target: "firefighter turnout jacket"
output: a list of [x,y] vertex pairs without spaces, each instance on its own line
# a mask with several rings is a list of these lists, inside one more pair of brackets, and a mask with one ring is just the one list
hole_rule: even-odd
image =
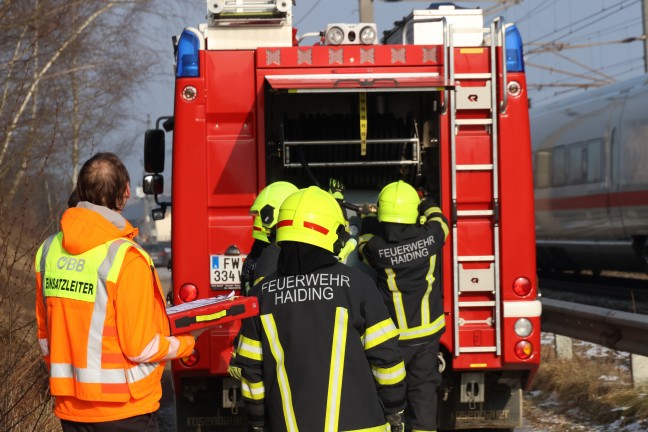
[[272,243],[263,250],[257,261],[257,264],[254,270],[253,275],[254,285],[258,284],[262,279],[276,271],[280,250],[279,246],[275,243]]
[[242,268],[240,277],[241,285],[241,291],[246,295],[248,294],[255,281],[254,276],[255,270],[257,267],[259,259],[263,252],[270,244],[269,242],[257,239],[255,239],[249,254],[246,257]]
[[90,423],[118,420],[157,411],[162,393],[161,378],[166,360],[189,355],[194,348],[194,339],[191,335],[171,337],[161,284],[149,255],[131,239],[138,233],[121,215],[105,207],[82,202],[64,213],[61,222],[62,231],[46,240],[36,254],[36,313],[39,343],[50,374],[50,390],[55,399],[54,413],[61,419]]
[[359,254],[363,261],[377,271],[378,287],[393,319],[400,330],[399,345],[412,345],[426,342],[441,334],[445,326],[440,275],[441,269],[440,253],[448,233],[448,224],[440,209],[432,201],[423,201],[419,209],[425,219],[425,223],[407,224],[379,222],[376,217],[364,217],[359,244]]
[[[339,263],[333,255],[315,246],[301,245],[300,251],[310,248],[328,255],[323,265],[303,273],[282,273],[282,255],[279,259],[279,269],[254,286],[250,294],[259,297],[260,315],[244,320],[237,349],[237,363],[242,369],[242,392],[251,425],[261,425],[267,417],[271,431],[385,431],[385,414],[401,411],[405,406],[405,367],[397,345],[397,331],[370,277],[358,270]],[[308,253],[299,253],[292,260],[306,262],[309,258]],[[283,242],[281,254],[287,248]]]

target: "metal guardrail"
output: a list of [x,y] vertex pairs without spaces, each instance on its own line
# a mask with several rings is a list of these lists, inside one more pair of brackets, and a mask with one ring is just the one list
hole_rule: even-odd
[[613,349],[641,355],[648,356],[648,345],[647,341],[648,329],[648,316],[598,307],[545,298],[541,298],[543,308],[541,321],[542,331],[550,332],[598,344]]

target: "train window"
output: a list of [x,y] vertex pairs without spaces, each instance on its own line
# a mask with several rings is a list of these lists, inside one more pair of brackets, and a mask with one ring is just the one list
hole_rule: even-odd
[[552,170],[551,174],[552,180],[551,182],[553,186],[561,186],[565,184],[566,180],[566,152],[564,146],[558,146],[554,148],[552,155]]
[[551,179],[550,175],[551,171],[551,152],[548,150],[543,150],[536,152],[534,162],[535,184],[536,188],[545,188],[551,185]]
[[583,183],[584,175],[583,171],[584,167],[583,162],[583,151],[582,144],[577,143],[569,145],[569,156],[568,160],[567,181],[568,184],[578,184]]
[[609,165],[610,169],[609,175],[610,177],[610,181],[613,185],[618,177],[618,172],[615,168],[615,157],[619,156],[615,156],[616,142],[616,128],[613,128],[610,135],[609,142],[610,153],[609,153],[610,161]]
[[601,139],[597,139],[595,140],[591,140],[587,142],[587,158],[586,162],[588,167],[586,181],[590,183],[600,182],[602,180],[603,154],[603,144]]

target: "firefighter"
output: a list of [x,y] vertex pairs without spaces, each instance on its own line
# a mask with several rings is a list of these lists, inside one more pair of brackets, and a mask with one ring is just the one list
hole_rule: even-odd
[[[266,186],[258,195],[250,209],[250,214],[254,215],[252,237],[255,239],[250,252],[246,258],[241,271],[241,291],[247,296],[254,283],[276,270],[276,264],[279,254],[279,248],[275,245],[276,226],[280,206],[287,197],[298,190],[293,184],[285,181],[277,181]],[[241,379],[241,371],[237,364],[235,351],[233,350],[228,367],[228,374],[236,379]],[[233,347],[237,346],[239,335],[234,340]]]
[[403,180],[386,185],[378,196],[377,217],[364,217],[359,244],[359,253],[362,260],[377,271],[378,287],[393,319],[400,331],[399,344],[406,365],[407,398],[408,406],[405,412],[405,430],[426,431],[437,431],[437,388],[441,380],[437,365],[440,337],[445,328],[442,294],[440,253],[448,233],[448,224],[439,207],[431,200],[420,200],[418,192]]
[[35,261],[36,275],[36,311],[38,340],[49,372],[50,393],[54,396],[54,413],[60,418],[63,432],[137,431],[158,432],[156,416],[162,394],[161,377],[167,360],[184,357],[192,353],[195,341],[192,335],[170,336],[161,284],[150,256],[133,240],[138,231],[120,214],[130,196],[129,175],[123,163],[113,153],[98,153],[84,163],[79,174],[76,189],[80,202],[65,211],[61,219],[62,231],[48,238],[38,250]]
[[[241,286],[243,293],[247,294],[258,276],[254,275],[264,276],[275,270],[273,264],[268,265],[257,268],[261,254],[274,242],[279,209],[286,197],[298,190],[293,184],[285,181],[277,181],[266,186],[258,195],[250,209],[250,214],[254,215],[252,237],[255,239],[250,252],[246,258],[241,273]],[[271,248],[272,250],[265,253],[271,255],[266,262],[275,263],[278,255],[278,248]]]
[[238,362],[242,369],[242,392],[250,425],[258,432],[266,427],[274,432],[289,431],[385,431],[388,423],[393,425],[392,430],[401,430],[401,413],[405,406],[405,368],[397,343],[398,332],[370,277],[358,270],[340,263],[336,255],[343,246],[347,237],[344,218],[339,205],[331,195],[318,187],[313,186],[294,193],[284,201],[279,212],[277,240],[281,250],[276,271],[254,286],[250,294],[259,297],[260,315],[243,321],[237,352]]

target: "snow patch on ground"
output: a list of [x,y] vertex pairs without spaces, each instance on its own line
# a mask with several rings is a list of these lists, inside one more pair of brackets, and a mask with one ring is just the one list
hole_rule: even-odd
[[[648,421],[637,421],[630,423],[623,417],[609,424],[602,425],[594,424],[588,420],[589,413],[578,410],[570,410],[563,414],[559,412],[560,403],[554,395],[545,395],[541,390],[535,390],[524,393],[524,427],[515,429],[515,432],[579,432],[583,431],[592,432],[648,432]],[[619,352],[588,342],[573,340],[574,356],[586,356],[593,359],[615,365],[619,374],[606,374],[599,377],[601,381],[618,384],[625,383],[621,376],[629,374],[630,364],[630,354],[625,352]],[[555,334],[543,332],[541,336],[542,346],[547,345],[550,350],[555,343]],[[628,407],[617,407],[614,411],[625,411]],[[643,398],[647,394],[641,394]]]

